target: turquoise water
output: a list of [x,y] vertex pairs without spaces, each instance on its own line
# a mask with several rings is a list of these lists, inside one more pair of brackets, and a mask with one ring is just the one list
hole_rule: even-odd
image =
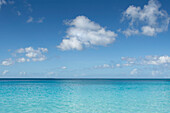
[[24,81],[20,81],[14,80],[16,81],[0,81],[0,113],[170,113],[170,81],[162,80],[102,80],[51,80],[43,81],[39,80],[31,81],[32,80]]

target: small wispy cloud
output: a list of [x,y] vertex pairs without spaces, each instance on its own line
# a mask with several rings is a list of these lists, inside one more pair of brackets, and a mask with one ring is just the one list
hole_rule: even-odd
[[6,5],[7,4],[6,0],[0,0],[0,8],[1,10],[2,5]]
[[134,68],[136,69],[133,69],[130,73],[131,75],[135,75],[138,74],[138,69]]
[[170,56],[166,55],[159,56],[149,55],[148,56],[132,57],[121,57],[121,59],[118,63],[118,61],[112,62],[110,65],[109,63],[107,64],[97,65],[92,68],[89,69],[112,69],[116,70],[117,69],[126,70],[130,70],[130,74],[133,75],[139,75],[141,71],[146,74],[146,73],[148,74],[152,74],[153,76],[162,75],[162,73],[168,73],[170,69]]
[[127,63],[125,64],[134,65],[163,65],[170,64],[170,56],[165,55],[163,56],[155,56],[149,55],[151,56],[146,56],[138,58],[130,57],[122,57],[122,61],[125,61]]
[[151,72],[152,76],[156,76],[161,74],[162,73],[158,70],[154,70]]
[[19,11],[17,11],[17,15],[20,16],[21,16],[21,12]]
[[31,4],[27,2],[29,1],[25,0],[24,0],[24,4],[27,8],[29,12],[33,12],[33,9]]
[[14,0],[8,0],[8,4],[12,5],[16,3],[15,2]]
[[34,18],[33,17],[29,17],[27,21],[25,22],[29,23],[33,22]]
[[48,72],[47,75],[55,75],[57,73],[53,72]]
[[67,67],[66,66],[62,66],[61,69],[67,69]]
[[26,72],[19,72],[20,75],[26,75]]
[[[13,9],[16,15],[19,16],[27,14],[23,11],[26,11],[27,12],[29,16],[27,20],[26,19],[26,23],[33,23],[31,22],[38,23],[43,23],[43,22],[45,19],[45,17],[36,17],[36,18],[32,16],[33,9],[32,6],[28,1],[29,0],[26,0],[20,1],[20,3],[22,7],[18,7],[17,4],[18,1],[10,0],[0,0],[0,10],[3,5],[8,5],[6,6],[10,5]],[[22,15],[21,13],[22,11]]]
[[30,23],[43,23],[45,19],[45,17],[42,17],[38,19],[32,18],[34,17],[29,17],[27,21],[25,22]]
[[2,75],[6,75],[9,71],[10,70],[4,70],[2,73]]
[[114,66],[109,64],[102,64],[104,65],[98,65],[93,67],[96,69],[105,69],[110,68],[114,68]]
[[38,23],[43,23],[45,18],[46,17],[41,17],[43,18],[39,18],[37,22]]
[[13,63],[14,65],[14,60],[13,62],[12,58],[9,58],[1,62],[1,65],[8,66],[12,65]]

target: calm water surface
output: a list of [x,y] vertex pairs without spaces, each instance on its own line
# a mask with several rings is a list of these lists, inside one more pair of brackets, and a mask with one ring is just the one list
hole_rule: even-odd
[[12,81],[4,81],[0,80],[0,113],[170,113],[170,81],[166,80],[48,80],[44,81],[40,80],[16,81],[18,80]]

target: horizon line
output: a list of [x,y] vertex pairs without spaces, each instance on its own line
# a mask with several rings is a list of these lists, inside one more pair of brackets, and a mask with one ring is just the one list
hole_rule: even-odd
[[0,78],[0,80],[170,80],[170,78]]

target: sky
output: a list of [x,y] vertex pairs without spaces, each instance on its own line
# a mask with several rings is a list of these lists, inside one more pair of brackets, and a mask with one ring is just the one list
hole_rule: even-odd
[[91,0],[0,0],[0,78],[170,78],[170,32],[168,28],[170,20],[170,7],[169,9],[170,1],[168,0]]

